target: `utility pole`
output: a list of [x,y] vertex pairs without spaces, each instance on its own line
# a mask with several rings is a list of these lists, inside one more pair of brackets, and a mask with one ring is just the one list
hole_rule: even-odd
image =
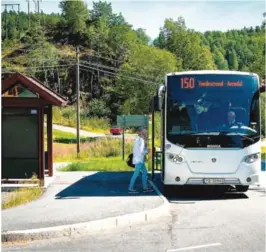
[[37,7],[38,15],[40,12],[40,2],[41,1],[37,0]]
[[21,37],[21,33],[20,20],[19,16],[20,14],[20,3],[18,6],[18,22],[17,22],[19,33],[19,44],[20,42]]
[[28,30],[30,27],[30,0],[26,0],[28,3]]
[[79,71],[79,47],[77,47],[76,50],[76,84],[77,102],[77,116],[76,120],[77,126],[76,124],[77,132],[77,157],[79,157],[80,153],[80,94]]
[[[6,34],[5,39],[8,39],[8,35],[7,22],[7,7],[10,6],[11,6],[13,10],[14,6],[17,6],[18,8],[18,14],[19,16],[20,8],[20,4],[2,4],[2,6],[5,6],[5,30]],[[20,34],[20,29],[19,32]]]
[[58,91],[60,95],[61,93],[61,89],[60,76],[58,74]]
[[40,4],[41,0],[33,0],[35,4],[35,13],[36,11],[39,15],[40,11]]
[[5,22],[6,34],[5,39],[8,39],[8,35],[7,22],[7,5],[5,5]]

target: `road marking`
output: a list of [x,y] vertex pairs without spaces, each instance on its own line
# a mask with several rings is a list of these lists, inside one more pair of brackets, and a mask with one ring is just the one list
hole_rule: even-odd
[[176,249],[167,250],[166,252],[175,252],[188,250],[197,249],[208,247],[215,246],[220,246],[223,244],[219,243],[212,243],[214,244],[210,244],[195,246],[182,248]]

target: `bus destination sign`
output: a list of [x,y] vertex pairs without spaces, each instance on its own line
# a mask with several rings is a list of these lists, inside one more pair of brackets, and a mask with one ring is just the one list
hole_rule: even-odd
[[[221,81],[217,82],[209,81],[198,81],[197,84],[198,87],[241,87],[243,86],[243,82],[241,81]],[[181,88],[184,89],[191,89],[195,88],[196,84],[195,78],[181,78]]]

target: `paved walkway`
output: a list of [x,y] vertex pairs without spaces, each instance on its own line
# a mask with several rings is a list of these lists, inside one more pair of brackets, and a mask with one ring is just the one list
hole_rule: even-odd
[[[76,128],[64,126],[58,125],[53,124],[53,129],[59,130],[62,131],[71,133],[76,134],[77,131]],[[100,133],[95,133],[83,130],[80,130],[80,136],[87,137],[104,137],[107,135]]]
[[143,193],[141,190],[141,181],[139,180],[136,186],[141,191],[137,194],[128,194],[127,189],[132,172],[119,172],[115,173],[105,172],[57,172],[56,179],[49,187],[44,195],[40,199],[25,205],[2,211],[2,232],[9,231],[32,229],[85,222],[111,217],[143,211],[155,208],[163,204],[163,200],[155,192],[149,193]]

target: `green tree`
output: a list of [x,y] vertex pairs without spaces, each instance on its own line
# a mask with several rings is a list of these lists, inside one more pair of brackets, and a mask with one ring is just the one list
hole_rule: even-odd
[[140,28],[139,27],[136,31],[136,32],[138,39],[139,43],[146,45],[148,45],[151,39],[150,38],[146,33],[144,29]]
[[180,16],[176,22],[172,19],[166,19],[163,27],[160,32],[158,39],[156,39],[154,44],[160,48],[166,49],[176,55],[178,61],[182,61],[182,69],[187,70],[194,69],[192,70],[211,69],[215,68],[211,55],[207,46],[201,46],[201,38],[199,34],[193,31],[189,31],[186,27],[185,20]]
[[238,70],[238,61],[236,53],[234,49],[229,53],[229,57],[228,64],[231,70]]
[[[126,63],[121,67],[121,73],[118,77],[118,82],[116,88],[116,92],[121,99],[122,106],[119,113],[128,114],[141,114],[148,113],[152,96],[154,96],[159,84],[163,83],[165,74],[171,72],[180,70],[181,66],[181,62],[178,62],[173,54],[165,50],[161,50],[157,48],[143,45],[135,45],[131,50]],[[127,77],[132,77],[132,80],[125,78]]]
[[214,51],[214,56],[213,56],[215,64],[216,64],[217,68],[217,69],[222,70],[226,70],[228,69],[228,65],[227,61],[224,57],[222,53],[220,52],[218,48],[215,48]]
[[89,11],[87,8],[86,4],[81,0],[69,1],[64,1],[60,2],[59,7],[60,7],[62,11],[62,15],[64,19],[63,24],[68,31],[70,41],[73,43],[79,44],[81,42],[82,38],[86,32],[87,28],[86,23],[89,17]]

